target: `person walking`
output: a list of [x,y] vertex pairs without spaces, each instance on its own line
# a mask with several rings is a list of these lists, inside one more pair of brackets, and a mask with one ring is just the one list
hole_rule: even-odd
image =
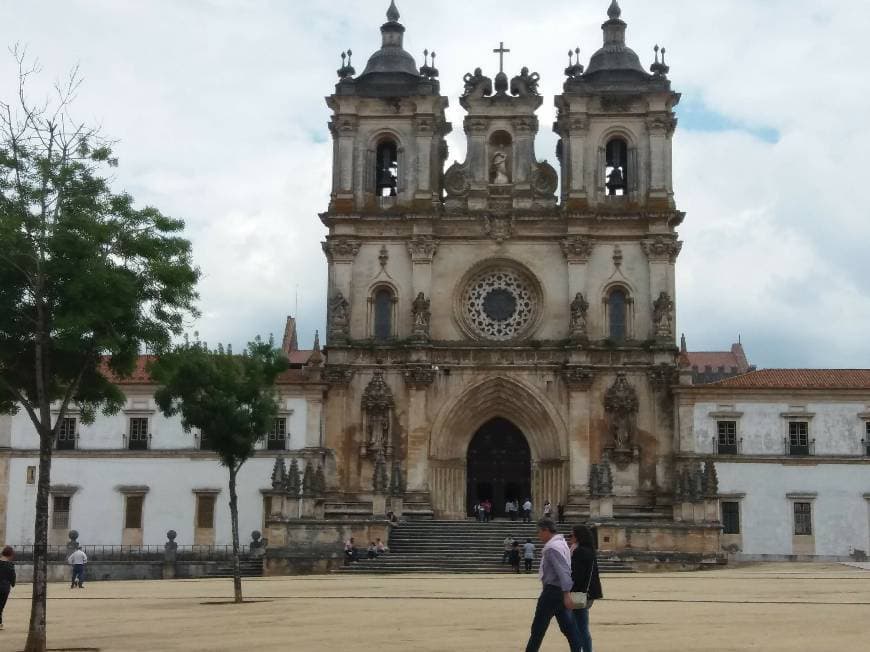
[[484,510],[484,522],[490,522],[492,515],[492,503],[490,499],[486,499],[483,504]]
[[5,546],[0,553],[0,630],[4,630],[3,619],[3,612],[12,588],[16,585],[16,574],[13,562],[14,556],[14,549],[10,546]]
[[565,521],[565,506],[560,502],[557,506],[558,523],[562,525]]
[[551,504],[549,500],[547,500],[544,506],[543,513],[543,517],[549,519],[553,518],[552,517],[552,508]]
[[83,586],[85,574],[84,570],[88,560],[84,551],[79,548],[73,551],[69,556],[67,560],[72,567],[72,572],[71,589],[77,588],[82,589],[85,587]]
[[518,508],[518,501],[514,498],[510,503],[510,518],[513,523],[517,520]]
[[551,620],[555,617],[563,634],[568,641],[570,652],[581,652],[580,634],[577,622],[572,611],[573,607],[570,594],[573,584],[571,573],[571,553],[563,535],[557,533],[556,524],[550,519],[543,518],[537,522],[539,540],[545,544],[542,553],[539,575],[542,585],[542,591],[538,599],[527,646],[525,652],[538,652]]
[[531,523],[532,501],[528,498],[523,504],[523,523]]
[[512,547],[509,554],[509,559],[511,566],[516,574],[520,574],[520,549],[519,544],[516,540],[512,542]]
[[515,542],[512,536],[508,535],[503,542],[503,550],[502,565],[508,562],[510,558],[510,555],[513,545]]
[[532,539],[527,539],[523,547],[523,555],[525,567],[525,572],[531,572],[533,563],[535,556],[535,547],[531,540]]
[[603,599],[603,594],[598,567],[593,534],[590,528],[579,524],[572,529],[572,548],[571,563],[573,584],[572,593],[587,593],[587,603],[585,608],[573,610],[578,627],[583,652],[592,652],[592,643],[589,625],[589,611],[595,599]]

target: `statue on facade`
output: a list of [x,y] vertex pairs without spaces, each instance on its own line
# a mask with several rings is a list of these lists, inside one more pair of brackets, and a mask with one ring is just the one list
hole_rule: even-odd
[[464,90],[463,97],[475,96],[480,97],[492,95],[493,88],[491,79],[483,75],[482,69],[479,67],[474,70],[474,73],[466,73],[463,79],[464,85]]
[[431,317],[430,304],[430,300],[426,298],[422,291],[417,296],[412,305],[413,325],[413,337],[417,340],[428,340],[430,333],[430,321]]
[[607,176],[607,181],[606,185],[609,196],[616,196],[618,190],[625,190],[625,181],[623,173],[620,167],[615,166]]
[[653,322],[655,326],[657,337],[671,337],[673,333],[672,317],[673,311],[673,301],[667,293],[663,291],[656,300],[653,305]]
[[589,304],[582,293],[578,292],[575,297],[570,306],[571,320],[570,326],[571,338],[575,340],[585,339],[587,335],[587,313],[589,308]]
[[363,393],[362,402],[362,409],[364,417],[364,426],[365,440],[361,446],[361,455],[365,456],[369,454],[384,454],[388,456],[392,455],[392,442],[391,438],[392,416],[394,401],[392,391],[385,381],[383,370],[377,370]]
[[330,307],[329,330],[331,339],[338,341],[345,340],[349,334],[349,304],[340,291],[338,290],[330,302]]
[[505,185],[510,184],[510,179],[507,167],[507,156],[502,151],[498,151],[492,156],[491,175],[491,180],[494,185]]
[[519,76],[514,77],[511,81],[510,90],[512,95],[522,97],[539,96],[538,86],[540,81],[540,75],[536,72],[530,74],[528,67],[523,67]]
[[628,383],[625,373],[619,372],[614,383],[605,394],[604,405],[609,421],[609,428],[612,439],[612,443],[616,451],[631,451],[634,444],[635,427],[635,420],[639,405],[637,394],[634,388]]
[[167,541],[164,545],[164,562],[175,562],[177,554],[178,546],[177,542],[175,540],[178,534],[173,529],[166,532]]
[[249,550],[252,557],[261,557],[265,555],[265,550],[268,544],[268,540],[262,537],[261,531],[255,530],[251,534],[251,541],[249,545]]

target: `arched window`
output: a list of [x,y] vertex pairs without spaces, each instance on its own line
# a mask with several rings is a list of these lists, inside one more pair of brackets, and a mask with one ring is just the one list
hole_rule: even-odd
[[622,137],[614,137],[606,144],[605,185],[608,196],[625,196],[629,187],[628,156],[628,144]]
[[380,288],[375,293],[373,299],[373,331],[374,339],[378,341],[383,341],[388,340],[392,337],[393,333],[392,323],[393,319],[393,293],[387,288]]
[[380,142],[377,148],[376,155],[376,168],[375,172],[376,186],[376,193],[378,197],[396,197],[397,193],[399,169],[398,168],[398,148],[396,142],[391,139],[385,139]]
[[608,317],[609,337],[616,341],[622,341],[626,339],[627,331],[627,308],[628,300],[625,291],[620,288],[615,288],[609,295],[607,304],[608,310]]

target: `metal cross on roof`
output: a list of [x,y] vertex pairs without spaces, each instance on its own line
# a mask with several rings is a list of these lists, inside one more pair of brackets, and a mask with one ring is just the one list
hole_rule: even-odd
[[500,71],[498,72],[503,72],[503,62],[504,54],[512,51],[504,48],[504,43],[500,41],[500,45],[498,49],[494,49],[493,52],[499,54],[500,62]]

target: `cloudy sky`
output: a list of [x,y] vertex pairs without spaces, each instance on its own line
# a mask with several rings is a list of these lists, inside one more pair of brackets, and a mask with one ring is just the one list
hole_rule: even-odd
[[[377,46],[388,0],[0,0],[0,33],[5,45],[22,42],[40,62],[48,84],[78,62],[85,79],[73,112],[82,119],[101,124],[106,135],[118,141],[117,183],[139,200],[185,220],[202,276],[202,317],[195,326],[207,340],[241,344],[256,333],[280,335],[286,314],[297,313],[304,346],[323,325],[326,269],[319,243],[325,233],[316,214],[327,206],[331,154],[324,97],[332,92],[342,49],[353,48],[358,71]],[[675,146],[675,182],[678,204],[688,214],[680,236],[686,243],[678,265],[678,328],[687,333],[692,350],[726,348],[741,334],[751,360],[760,366],[870,367],[870,211],[868,207],[870,80],[865,59],[870,3],[866,0],[654,0],[621,0],[630,44],[648,64],[655,42],[667,45],[672,82],[683,95]],[[580,45],[585,60],[601,45],[600,25],[610,0],[399,0],[408,48],[419,60],[424,48],[437,50],[443,93],[451,98],[451,158],[463,159],[462,111],[458,106],[462,74],[480,65],[491,74],[498,63],[491,51],[502,40],[511,50],[505,67],[515,74],[523,64],[542,74],[542,93],[549,98],[560,90],[568,49]],[[541,111],[537,157],[554,160],[553,102],[547,98]],[[16,82],[11,56],[0,56],[0,97],[10,98]]]

